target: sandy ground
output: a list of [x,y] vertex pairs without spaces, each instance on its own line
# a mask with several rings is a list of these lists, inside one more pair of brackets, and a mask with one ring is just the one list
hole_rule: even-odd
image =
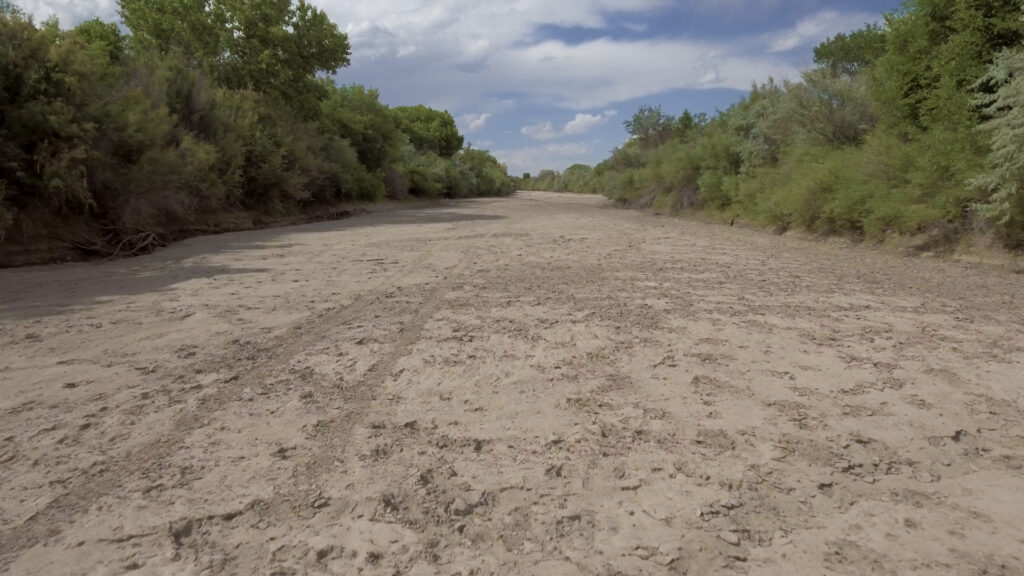
[[998,270],[894,255],[608,208],[593,198],[521,192],[517,197],[374,214],[345,221],[190,239],[149,257],[0,271],[0,572],[22,575],[79,574],[566,574],[1023,574],[1024,548],[1024,276]]

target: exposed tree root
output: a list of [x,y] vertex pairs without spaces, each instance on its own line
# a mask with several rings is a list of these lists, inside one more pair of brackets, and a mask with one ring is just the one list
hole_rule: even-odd
[[105,228],[106,233],[100,236],[77,237],[63,237],[63,241],[87,253],[98,255],[109,260],[151,253],[157,248],[166,246],[166,242],[162,241],[153,231],[137,231],[129,233],[123,230],[112,228]]

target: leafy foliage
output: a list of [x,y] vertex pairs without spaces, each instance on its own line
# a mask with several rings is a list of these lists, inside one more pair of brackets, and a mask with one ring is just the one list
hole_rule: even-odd
[[180,53],[213,71],[217,79],[230,89],[248,89],[276,96],[294,105],[302,101],[304,111],[312,112],[312,101],[324,96],[324,91],[315,78],[319,73],[334,73],[349,63],[350,48],[348,39],[324,13],[302,0],[141,0],[121,0],[120,14],[138,44],[154,47],[163,54]]
[[768,82],[754,86],[746,98],[709,119],[685,111],[677,120],[657,107],[643,106],[625,125],[630,140],[591,171],[584,184],[554,172],[533,178],[532,188],[603,193],[620,204],[666,210],[700,208],[728,218],[743,217],[781,230],[797,227],[822,233],[847,234],[863,238],[924,232],[934,228],[967,230],[989,221],[1010,246],[1024,246],[1024,36],[1024,10],[1019,0],[907,0],[900,11],[885,15],[885,25],[873,25],[825,40],[815,51],[816,68],[806,71],[799,82]]
[[1002,227],[1008,241],[1015,246],[1024,245],[1024,47],[1000,53],[981,83],[998,87],[993,95],[983,94],[979,101],[989,118],[980,128],[990,137],[991,149],[987,162],[988,170],[975,178],[971,183],[986,195],[987,199],[980,208],[984,214],[995,219]]
[[841,33],[827,40],[814,49],[814,59],[815,63],[837,75],[853,76],[870,66],[886,53],[886,30],[881,26],[872,24],[848,34]]
[[396,125],[407,135],[409,141],[417,150],[428,151],[443,157],[450,157],[463,148],[464,138],[459,132],[454,119],[447,111],[434,110],[422,105],[408,107],[398,107],[390,109]]
[[673,125],[676,121],[674,116],[663,113],[660,106],[641,106],[631,118],[623,122],[626,130],[632,138],[646,146],[653,147],[662,144],[672,136]]
[[194,227],[197,223],[244,212],[252,214],[290,214],[349,201],[377,201],[385,195],[462,196],[511,193],[512,183],[504,167],[485,151],[461,150],[462,139],[450,114],[421,107],[392,110],[382,103],[376,90],[357,85],[337,86],[321,76],[348,64],[348,40],[322,12],[299,0],[123,0],[120,10],[131,33],[126,35],[117,25],[93,19],[63,31],[55,19],[39,25],[5,4],[0,15],[0,143],[0,240],[63,237],[68,229],[96,231],[96,237],[117,243],[119,238],[151,238],[154,232]]

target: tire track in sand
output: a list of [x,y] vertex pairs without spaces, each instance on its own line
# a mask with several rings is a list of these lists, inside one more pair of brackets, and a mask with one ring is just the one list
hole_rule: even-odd
[[[409,273],[408,267],[403,267],[380,279],[373,287],[356,296],[348,305],[313,317],[307,317],[281,334],[270,338],[259,346],[259,359],[251,367],[238,364],[251,361],[251,352],[234,350],[167,377],[171,381],[190,378],[200,372],[232,372],[235,376],[217,382],[216,388],[199,399],[194,409],[178,419],[165,435],[126,454],[114,455],[71,480],[69,488],[18,525],[0,531],[0,571],[5,570],[22,552],[59,535],[97,501],[122,489],[131,478],[154,468],[174,455],[191,433],[207,425],[210,417],[224,406],[241,398],[242,392],[250,383],[264,380],[288,365],[294,357],[323,340],[336,327],[358,318],[366,310],[378,309],[386,298],[382,293],[398,278]],[[313,469],[325,467],[350,416],[359,413],[359,407],[373,400],[372,388],[379,385],[414,342],[428,320],[439,308],[442,294],[453,286],[467,262],[467,252],[448,273],[447,278],[432,289],[410,321],[399,333],[397,342],[386,356],[374,364],[370,371],[345,393],[345,418],[334,418],[328,428],[330,441],[318,452],[320,465],[311,465]],[[437,243],[427,243],[418,253],[437,253],[459,243],[458,238]]]

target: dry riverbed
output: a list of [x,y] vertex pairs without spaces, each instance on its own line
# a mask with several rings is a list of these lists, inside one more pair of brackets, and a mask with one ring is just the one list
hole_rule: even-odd
[[191,239],[137,260],[0,270],[0,574],[352,574],[382,575],[589,574],[1022,574],[1024,549],[1024,276],[996,269],[888,254],[608,208],[595,198],[523,192],[515,197],[378,213],[343,221]]

